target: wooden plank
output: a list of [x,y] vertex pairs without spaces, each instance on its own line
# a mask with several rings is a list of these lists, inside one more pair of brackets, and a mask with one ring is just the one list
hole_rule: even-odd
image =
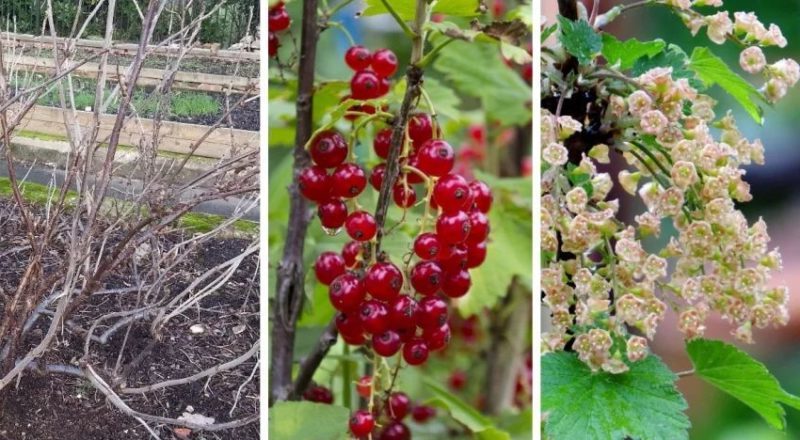
[[[219,128],[210,133],[193,154],[199,156],[213,158],[220,158],[230,154],[233,147],[240,151],[258,148],[259,132],[227,128]],[[201,139],[209,130],[209,126],[162,121],[159,136],[158,149],[162,151],[183,154],[188,154],[192,145]],[[25,116],[20,129],[56,136],[67,136],[64,121],[64,110],[58,108],[43,106],[36,106]],[[155,120],[128,118],[125,123],[120,138],[120,144],[132,146],[152,144],[155,127]],[[99,122],[99,140],[105,140],[112,131],[116,117],[115,115],[101,115]],[[78,125],[86,130],[93,126],[93,113],[78,111],[76,117]]]
[[[214,47],[197,47],[189,50],[185,56],[195,58],[210,58],[228,61],[260,61],[260,55],[259,51],[250,52],[246,51],[224,50]],[[52,36],[36,36],[28,34],[22,34],[3,32],[0,35],[6,45],[13,42],[20,46],[32,46],[46,49],[53,47]],[[135,55],[138,50],[138,45],[129,43],[112,43],[111,53],[119,55]],[[149,45],[147,48],[148,52],[163,55],[178,55],[181,49],[176,46]],[[104,44],[102,40],[80,39],[75,43],[76,47],[88,50],[103,50]],[[67,39],[62,37],[57,37],[57,43],[62,46]]]
[[[226,92],[230,87],[231,91],[258,93],[259,83],[258,78],[249,78],[194,72],[184,72],[180,71],[176,73],[174,87],[181,89],[217,92]],[[51,73],[55,70],[55,60],[48,58],[42,58],[27,56],[11,56],[7,54],[4,58],[6,62],[6,67],[10,69],[12,65],[36,71]],[[143,68],[136,84],[142,86],[159,86],[162,80],[166,70],[149,68]],[[74,75],[87,78],[96,78],[100,67],[100,63],[86,63],[74,70]],[[118,81],[120,76],[124,76],[128,66],[108,65],[106,70],[109,80]],[[65,70],[70,66],[64,66]]]

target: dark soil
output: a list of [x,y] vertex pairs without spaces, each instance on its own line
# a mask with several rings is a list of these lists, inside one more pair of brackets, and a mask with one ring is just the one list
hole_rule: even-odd
[[[251,101],[243,103],[230,113],[231,122],[226,120],[222,124],[223,127],[231,127],[243,130],[258,131],[260,126],[260,103],[259,98]],[[174,115],[170,115],[168,120],[176,122],[187,123],[211,126],[216,123],[222,115],[226,106],[224,94],[205,92],[213,97],[219,102],[221,111],[219,114],[199,117],[183,117]],[[233,95],[229,99],[229,104],[234,105],[241,97]]]
[[[121,360],[121,372],[129,371],[124,385],[136,387],[189,376],[216,365],[239,357],[252,347],[259,337],[259,305],[258,258],[257,253],[245,260],[220,291],[203,299],[200,304],[170,321],[158,341],[151,335],[149,319],[136,321],[130,328]],[[72,440],[151,439],[150,434],[137,420],[124,414],[111,404],[87,379],[73,375],[27,371],[16,388],[10,385],[0,395],[0,440]],[[259,371],[248,381],[257,361],[255,356],[236,368],[195,382],[138,395],[121,395],[127,405],[139,412],[164,417],[177,418],[187,411],[214,418],[217,424],[243,418],[259,413]],[[39,360],[39,364],[76,366],[83,356],[84,332],[99,317],[111,312],[136,309],[137,292],[96,294],[72,316],[49,350]],[[250,244],[246,239],[213,239],[198,247],[186,261],[174,268],[164,288],[173,294],[180,292],[205,271],[241,253]],[[93,341],[88,361],[106,381],[110,381],[126,334],[124,330],[115,333],[105,345]],[[240,428],[220,432],[192,433],[189,439],[230,439],[255,440],[259,438],[258,421]],[[11,235],[17,222],[0,219],[0,253],[25,241]],[[0,272],[0,286],[7,289],[16,277],[6,271],[26,259],[22,251],[6,259]],[[110,277],[102,289],[126,288],[135,285],[133,274],[122,272]],[[37,343],[51,322],[44,315],[23,342],[30,347]],[[163,439],[182,439],[175,435],[175,426],[148,424]],[[178,230],[162,240],[165,247],[186,238]],[[9,201],[0,199],[0,214],[8,214]],[[191,332],[190,327],[197,324],[207,329],[199,335]],[[102,333],[108,327],[100,324],[94,334]],[[235,410],[231,411],[241,386]]]

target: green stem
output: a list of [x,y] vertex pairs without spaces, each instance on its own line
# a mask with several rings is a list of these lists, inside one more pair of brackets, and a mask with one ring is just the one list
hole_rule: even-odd
[[344,344],[344,350],[343,352],[344,356],[342,360],[342,374],[343,378],[342,391],[343,400],[346,407],[352,411],[352,401],[351,388],[353,381],[351,363],[349,358],[350,350],[348,344]]
[[356,45],[355,41],[352,36],[346,28],[341,23],[332,21],[327,23],[329,26],[337,29],[343,33],[351,46],[355,46]]
[[388,0],[381,0],[382,3],[387,10],[392,16],[401,28],[405,34],[409,37],[415,37],[415,33],[406,23],[400,16]]
[[433,61],[433,58],[444,48],[455,40],[454,38],[451,38],[435,47],[427,54],[423,57],[421,61],[417,64],[419,68],[424,68]]
[[[338,4],[333,8],[325,13],[326,18],[327,17],[331,17],[337,13],[337,12],[353,2],[353,0],[344,0]],[[326,7],[327,9],[327,4]]]

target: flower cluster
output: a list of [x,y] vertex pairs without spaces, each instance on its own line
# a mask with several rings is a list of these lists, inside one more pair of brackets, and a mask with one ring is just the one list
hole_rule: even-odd
[[[550,328],[542,336],[545,351],[572,349],[593,371],[622,372],[648,355],[648,341],[653,339],[669,308],[678,315],[678,327],[687,339],[702,337],[707,319],[714,312],[732,324],[732,334],[741,341],[752,342],[752,329],[787,324],[788,288],[769,286],[770,274],[781,268],[780,252],[770,248],[766,224],[760,219],[751,225],[736,205],[752,199],[743,166],[765,163],[763,143],[744,138],[731,114],[716,115],[714,101],[668,67],[656,67],[635,78],[584,73],[595,81],[576,83],[570,96],[548,79],[544,65],[543,92],[557,98],[559,105],[542,109],[541,130],[543,169],[541,208],[543,264],[542,276],[543,302],[551,314]],[[701,19],[714,42],[733,36],[747,43],[782,46],[786,44],[777,26],[763,27],[752,14],[735,14],[735,24],[723,13]],[[764,97],[775,102],[800,78],[797,62],[787,59],[768,65],[758,45],[752,45],[742,53],[742,68],[767,75]],[[694,5],[720,6],[721,1],[668,0],[669,4],[694,20],[700,15],[689,8]],[[620,205],[634,202],[630,196],[640,199],[645,209],[629,221],[620,212]],[[661,236],[665,244],[656,248],[644,239]],[[610,198],[615,182],[625,193],[619,198]],[[597,126],[606,131],[602,142],[597,141]],[[585,108],[602,107],[601,117]],[[579,101],[588,95],[593,98],[587,103]]]

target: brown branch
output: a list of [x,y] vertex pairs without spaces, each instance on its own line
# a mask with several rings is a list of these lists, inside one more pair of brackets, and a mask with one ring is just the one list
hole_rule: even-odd
[[335,320],[332,320],[324,330],[312,352],[304,359],[300,365],[298,374],[292,386],[290,394],[290,399],[299,399],[305,391],[311,382],[314,374],[331,347],[336,343],[338,335],[337,328],[335,324]]
[[573,21],[577,20],[579,16],[578,13],[578,5],[577,0],[558,0],[559,14]]
[[302,309],[305,295],[303,256],[305,235],[310,221],[308,204],[300,194],[296,182],[300,172],[311,162],[304,147],[312,134],[313,126],[313,101],[315,69],[318,32],[317,13],[317,0],[308,0],[303,2],[302,29],[298,85],[296,134],[294,150],[294,178],[289,190],[291,203],[283,257],[277,269],[277,277],[275,303],[271,339],[270,389],[269,404],[288,398],[292,387],[292,370],[296,323]]

